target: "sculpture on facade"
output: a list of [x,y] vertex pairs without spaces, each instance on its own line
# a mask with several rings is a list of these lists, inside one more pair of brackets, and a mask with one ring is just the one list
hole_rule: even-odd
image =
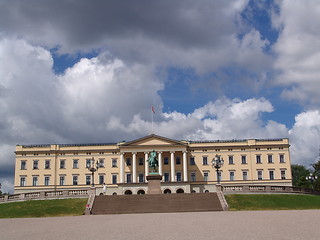
[[153,173],[157,172],[158,166],[158,161],[157,154],[154,149],[150,154],[150,156],[148,160],[149,165],[149,169],[150,168],[152,173]]

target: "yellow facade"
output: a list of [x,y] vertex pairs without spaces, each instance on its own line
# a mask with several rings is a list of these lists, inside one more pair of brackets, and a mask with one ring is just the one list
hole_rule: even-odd
[[93,159],[100,162],[101,166],[94,174],[94,181],[98,190],[102,191],[102,183],[107,184],[107,194],[123,194],[127,191],[134,193],[141,191],[146,192],[146,176],[150,173],[146,161],[151,151],[156,150],[160,164],[159,172],[163,177],[161,185],[163,191],[175,192],[178,188],[186,192],[194,192],[215,191],[215,186],[217,182],[217,173],[210,163],[217,154],[224,159],[224,164],[220,170],[222,186],[237,185],[275,185],[292,186],[291,175],[289,145],[288,139],[267,139],[263,140],[253,139],[246,140],[194,141],[177,141],[153,134],[133,141],[108,144],[69,144],[35,145],[16,145],[15,193],[30,192],[44,190],[77,189],[90,187],[92,183],[91,174],[86,165]]

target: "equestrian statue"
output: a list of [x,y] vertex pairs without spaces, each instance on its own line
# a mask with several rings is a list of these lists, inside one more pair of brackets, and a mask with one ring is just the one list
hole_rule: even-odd
[[149,169],[150,168],[152,173],[156,173],[158,169],[159,164],[158,163],[158,162],[157,154],[154,149],[150,154],[150,156],[147,161],[148,161],[149,165]]

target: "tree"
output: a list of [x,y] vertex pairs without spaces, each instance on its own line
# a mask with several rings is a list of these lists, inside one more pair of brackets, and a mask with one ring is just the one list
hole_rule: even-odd
[[296,164],[292,164],[291,166],[292,174],[292,181],[293,187],[297,187],[310,188],[311,186],[310,182],[307,180],[306,179],[307,176],[309,176],[310,172],[305,166]]
[[315,179],[313,185],[314,189],[319,190],[320,190],[320,159],[319,161],[313,164],[312,165],[313,169],[314,167],[313,176],[318,178],[316,180]]

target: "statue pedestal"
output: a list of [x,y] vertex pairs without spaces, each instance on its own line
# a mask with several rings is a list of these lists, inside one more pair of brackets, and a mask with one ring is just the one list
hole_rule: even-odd
[[161,185],[160,181],[162,180],[162,176],[158,174],[151,174],[147,176],[148,184],[148,194],[162,194],[161,189]]

